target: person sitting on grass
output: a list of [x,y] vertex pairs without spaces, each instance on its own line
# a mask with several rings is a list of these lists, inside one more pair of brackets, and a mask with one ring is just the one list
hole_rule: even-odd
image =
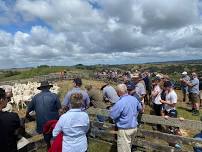
[[70,100],[71,104],[71,109],[61,116],[56,125],[53,131],[53,138],[58,137],[56,136],[62,132],[63,136],[62,148],[62,152],[86,152],[87,150],[88,145],[87,144],[87,140],[86,133],[88,132],[89,126],[89,118],[87,113],[81,109],[83,102],[83,95],[80,93],[72,93],[69,100]]

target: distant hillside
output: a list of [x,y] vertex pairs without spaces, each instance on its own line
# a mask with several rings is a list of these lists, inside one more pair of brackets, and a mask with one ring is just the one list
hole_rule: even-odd
[[175,61],[171,61],[159,62],[155,62],[145,63],[148,64],[202,64],[202,59],[198,59],[200,60],[187,60]]

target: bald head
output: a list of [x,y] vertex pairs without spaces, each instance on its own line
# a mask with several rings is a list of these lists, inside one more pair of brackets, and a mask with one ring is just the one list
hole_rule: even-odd
[[127,90],[127,86],[124,84],[119,84],[118,86],[117,84],[116,90],[118,95],[121,96],[122,96],[128,93]]

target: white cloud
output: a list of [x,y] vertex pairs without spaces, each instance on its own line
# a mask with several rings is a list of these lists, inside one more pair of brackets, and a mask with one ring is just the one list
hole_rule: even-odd
[[[104,63],[131,63],[178,59],[202,58],[201,50],[202,32],[202,22],[200,18],[201,6],[201,2],[196,0],[153,0],[152,2],[149,0],[91,0],[91,5],[88,0],[26,0],[18,0],[14,6],[10,7],[4,2],[0,2],[0,9],[2,9],[4,15],[0,17],[0,24],[16,23],[21,24],[39,19],[46,23],[49,27],[33,25],[28,32],[18,31],[13,34],[3,31],[0,32],[0,50],[3,56],[9,56],[9,62],[12,61],[14,65],[5,63],[2,67],[7,66],[29,66],[43,64],[71,64],[83,63],[87,64]],[[20,19],[14,16],[21,16]],[[4,61],[1,57],[0,61]]]

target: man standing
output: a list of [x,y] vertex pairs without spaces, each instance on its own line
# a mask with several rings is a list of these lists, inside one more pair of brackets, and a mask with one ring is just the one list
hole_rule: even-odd
[[151,88],[152,90],[151,85],[152,87],[150,73],[149,72],[145,72],[144,75],[143,80],[145,84],[146,90],[146,94],[144,98],[144,99],[147,105],[148,104],[149,104],[151,93]]
[[62,105],[63,105],[63,109],[67,111],[67,110],[71,109],[71,103],[70,98],[72,94],[77,93],[81,93],[83,97],[81,98],[83,98],[83,102],[81,107],[83,110],[87,110],[85,109],[89,108],[90,104],[90,99],[86,91],[81,89],[82,84],[82,80],[79,78],[75,78],[73,81],[73,89],[69,91],[68,92],[65,96],[64,101]]
[[17,152],[17,132],[20,127],[20,120],[18,114],[11,112],[3,112],[2,109],[6,107],[8,100],[6,96],[5,89],[4,91],[1,87],[0,90],[0,148],[2,152]]
[[200,114],[199,111],[199,102],[198,104],[199,100],[199,79],[197,78],[197,74],[193,72],[191,75],[191,80],[189,81],[183,81],[184,83],[188,85],[189,89],[188,88],[189,94],[189,100],[192,104],[192,115],[198,116]]
[[185,82],[184,84],[184,81],[188,81],[186,82],[190,81],[190,77],[188,76],[186,71],[185,70],[182,74],[182,76],[180,80],[181,82],[181,87],[183,95],[183,102],[186,102],[187,97],[188,93],[188,86]]
[[119,84],[117,87],[117,93],[120,97],[120,98],[112,108],[110,111],[110,116],[115,122],[118,129],[117,148],[118,152],[131,152],[131,145],[132,138],[137,131],[137,124],[138,126],[137,118],[138,114],[142,109],[141,103],[134,97],[130,95],[128,95],[127,90],[127,88],[125,84]]
[[[54,85],[51,85],[47,82],[49,81],[43,81],[42,83],[41,81],[41,86],[36,89],[42,90],[41,91],[41,92],[33,97],[32,101],[29,103],[26,115],[26,118],[28,118],[31,111],[35,111],[36,113],[36,122],[37,126],[36,128],[36,132],[40,134],[43,133],[43,129],[44,125],[45,124],[50,120],[60,119],[59,118],[59,109],[61,108],[61,104],[59,99],[57,95],[49,91],[49,89]],[[44,134],[44,138],[47,144],[47,148],[51,147],[50,146],[50,138],[52,137]]]
[[145,108],[144,103],[144,98],[146,94],[146,89],[144,83],[145,82],[141,80],[143,79],[141,79],[139,74],[137,73],[132,75],[132,80],[136,87],[135,86],[135,91],[141,100],[141,103],[143,107],[143,112],[144,110],[144,106]]

